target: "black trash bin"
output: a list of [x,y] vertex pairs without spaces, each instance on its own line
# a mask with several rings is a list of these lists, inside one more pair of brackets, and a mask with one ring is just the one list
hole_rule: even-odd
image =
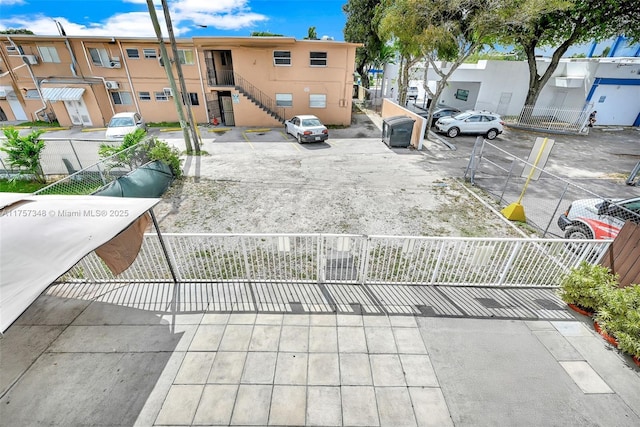
[[411,143],[412,133],[415,120],[407,116],[394,116],[383,119],[382,141],[390,147],[408,147]]

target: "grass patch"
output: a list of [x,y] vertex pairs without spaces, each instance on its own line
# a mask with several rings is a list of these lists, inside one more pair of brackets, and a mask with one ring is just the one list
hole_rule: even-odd
[[36,191],[46,186],[48,184],[45,184],[23,180],[18,179],[14,180],[0,179],[0,192],[19,193],[31,193]]
[[57,128],[61,127],[59,123],[60,122],[55,121],[51,122],[41,121],[30,121],[28,122],[23,122],[19,124],[18,125],[18,126],[23,127],[30,127],[51,128]]
[[158,128],[176,128],[181,129],[180,123],[178,122],[157,122],[153,123],[147,123],[148,128],[149,127]]

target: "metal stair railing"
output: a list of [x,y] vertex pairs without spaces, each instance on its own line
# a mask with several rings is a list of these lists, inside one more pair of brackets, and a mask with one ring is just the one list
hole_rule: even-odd
[[250,100],[264,111],[279,121],[284,123],[285,117],[285,111],[284,107],[279,107],[274,99],[262,91],[242,76],[231,70],[223,70],[212,73],[213,75],[208,76],[209,84],[215,86],[233,86]]
[[272,98],[248,81],[245,78],[234,72],[235,87],[252,101],[273,117],[279,121],[284,123],[284,107],[277,107],[276,100]]

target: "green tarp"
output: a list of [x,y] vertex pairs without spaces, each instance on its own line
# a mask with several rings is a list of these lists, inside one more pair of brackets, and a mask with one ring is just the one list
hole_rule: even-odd
[[144,165],[126,175],[119,178],[93,194],[100,196],[122,197],[145,198],[154,198],[161,197],[167,189],[174,178],[170,168],[166,163],[159,161],[155,161]]

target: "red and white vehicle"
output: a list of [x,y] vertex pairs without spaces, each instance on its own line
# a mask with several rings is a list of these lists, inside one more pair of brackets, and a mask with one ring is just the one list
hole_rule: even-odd
[[558,219],[558,225],[565,233],[565,239],[611,239],[615,238],[626,221],[640,222],[640,197],[629,199],[608,200],[598,199],[585,199],[574,201],[569,207]]

